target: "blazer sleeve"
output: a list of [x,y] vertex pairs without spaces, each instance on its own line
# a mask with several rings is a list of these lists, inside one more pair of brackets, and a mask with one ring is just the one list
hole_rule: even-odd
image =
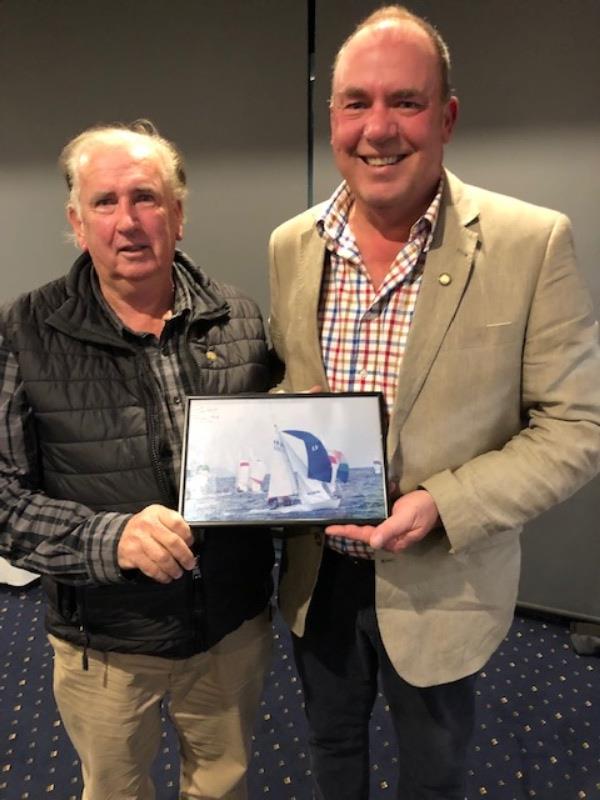
[[521,379],[521,411],[524,428],[499,449],[481,454],[454,469],[443,470],[420,483],[434,498],[453,550],[458,551],[503,531],[513,530],[569,496],[596,475],[600,469],[600,353],[598,341],[598,323],[594,320],[591,298],[576,267],[570,224],[565,215],[556,215],[529,307],[522,357]]

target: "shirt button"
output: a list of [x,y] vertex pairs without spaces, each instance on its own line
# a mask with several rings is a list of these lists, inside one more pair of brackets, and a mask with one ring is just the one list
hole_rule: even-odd
[[178,405],[181,403],[181,399],[178,395],[173,397],[173,403],[177,405]]
[[359,376],[362,378],[367,378],[369,373],[367,369],[362,369],[361,371],[360,369]]

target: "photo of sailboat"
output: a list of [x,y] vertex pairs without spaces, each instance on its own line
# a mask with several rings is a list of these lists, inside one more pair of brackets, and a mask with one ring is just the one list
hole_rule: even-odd
[[267,501],[270,510],[293,507],[296,512],[300,510],[333,509],[340,505],[340,499],[331,493],[332,467],[328,453],[320,439],[308,431],[296,430],[287,430],[281,431],[275,426]]
[[[269,525],[282,529],[307,522],[321,524],[336,521],[374,523],[387,517],[387,494],[381,398],[377,393],[329,394],[204,397],[188,398],[180,492],[180,511],[191,525]],[[377,474],[372,467],[376,461],[381,467]]]

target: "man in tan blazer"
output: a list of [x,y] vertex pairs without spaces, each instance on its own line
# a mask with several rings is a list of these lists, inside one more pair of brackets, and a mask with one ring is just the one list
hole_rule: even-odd
[[305,693],[316,796],[324,800],[362,800],[368,796],[368,721],[380,677],[391,711],[399,743],[399,798],[463,799],[466,751],[474,719],[474,677],[508,632],[516,600],[520,561],[519,535],[525,522],[570,495],[598,472],[600,447],[600,357],[590,298],[576,269],[569,223],[564,215],[466,185],[442,168],[443,148],[452,134],[459,106],[449,87],[447,48],[439,34],[423,20],[396,6],[379,10],[365,20],[342,46],[335,63],[331,103],[331,142],[344,181],[330,200],[279,226],[270,240],[273,343],[286,368],[283,390],[295,392],[317,385],[332,391],[382,390],[389,414],[388,467],[396,493],[390,517],[377,527],[333,526],[288,539],[282,566],[279,605],[293,632],[294,649]]

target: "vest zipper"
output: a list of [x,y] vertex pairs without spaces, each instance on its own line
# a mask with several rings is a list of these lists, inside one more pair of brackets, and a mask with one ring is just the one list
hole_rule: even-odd
[[90,639],[86,626],[86,607],[85,588],[76,588],[76,597],[78,601],[79,614],[80,618],[79,632],[83,635],[84,639],[82,654],[82,667],[83,671],[89,671],[89,666],[88,651]]
[[202,574],[200,569],[197,565],[192,571],[192,579],[191,583],[192,589],[191,615],[192,619],[192,635],[195,647],[194,649],[198,651],[202,649],[202,644],[206,639],[204,632],[204,610],[203,583]]

